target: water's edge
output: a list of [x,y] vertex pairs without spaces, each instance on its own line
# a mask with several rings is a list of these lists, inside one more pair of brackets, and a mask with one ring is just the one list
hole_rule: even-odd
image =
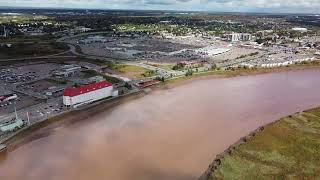
[[[230,156],[239,146],[245,144],[252,138],[253,138],[259,133],[263,132],[265,128],[273,125],[284,119],[284,118],[292,116],[293,115],[289,115],[281,118],[275,121],[262,126],[249,133],[249,134],[239,139],[238,141],[231,145],[225,150],[221,153],[217,155],[216,156],[215,158],[205,171],[200,177],[198,180],[209,180],[210,176],[220,167],[222,161],[226,156]],[[313,107],[312,109],[310,109],[302,111],[301,112],[303,112],[314,109]],[[295,114],[300,113],[298,112],[296,112]]]

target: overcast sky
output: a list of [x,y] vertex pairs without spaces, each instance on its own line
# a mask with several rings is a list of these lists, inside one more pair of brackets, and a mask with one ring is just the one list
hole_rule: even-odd
[[191,10],[199,11],[197,10],[212,11],[235,12],[281,12],[286,13],[290,12],[295,13],[320,13],[320,0],[0,0],[0,6],[30,7],[52,7],[79,8],[112,9],[125,9],[170,10]]

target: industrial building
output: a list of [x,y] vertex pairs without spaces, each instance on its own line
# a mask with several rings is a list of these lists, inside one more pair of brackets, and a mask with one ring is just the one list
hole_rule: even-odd
[[207,47],[196,49],[195,52],[199,55],[203,57],[210,57],[221,54],[225,53],[229,51],[230,51],[230,49],[224,48],[218,48],[211,46],[207,46]]
[[60,70],[54,72],[53,75],[58,78],[69,77],[73,76],[75,73],[81,71],[81,66],[77,65],[66,65],[62,66]]
[[103,43],[107,41],[105,37],[104,36],[100,36],[96,35],[97,36],[90,36],[85,39],[79,40],[79,43],[82,44],[89,44],[97,42]]
[[73,107],[84,104],[88,104],[108,97],[114,97],[118,96],[118,91],[113,89],[115,88],[113,86],[110,82],[106,81],[100,81],[102,82],[98,82],[91,84],[78,87],[71,87],[67,88],[64,90],[63,99],[63,104],[66,106],[73,106]]

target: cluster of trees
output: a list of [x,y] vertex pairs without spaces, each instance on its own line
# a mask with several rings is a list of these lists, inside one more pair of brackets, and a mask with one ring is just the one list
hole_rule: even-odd
[[145,77],[150,77],[156,75],[157,72],[152,70],[150,70],[146,71],[146,72],[141,75]]
[[163,82],[165,81],[165,78],[163,77],[158,76],[157,78],[156,76],[156,80]]
[[185,75],[186,77],[191,76],[193,75],[193,71],[189,69],[186,73]]
[[171,68],[174,70],[180,70],[184,69],[184,65],[179,63],[175,65]]

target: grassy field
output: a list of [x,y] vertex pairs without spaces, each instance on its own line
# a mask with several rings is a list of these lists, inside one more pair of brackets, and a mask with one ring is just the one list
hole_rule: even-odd
[[5,38],[0,39],[0,43],[9,44],[13,45],[9,48],[4,46],[0,48],[0,57],[1,59],[22,58],[28,58],[32,57],[50,55],[60,53],[69,50],[69,48],[66,44],[55,42],[54,38],[53,37],[49,35],[37,36],[28,37],[20,35],[20,36],[11,37]]
[[68,46],[65,45],[61,43],[52,42],[46,43],[48,42],[45,42],[41,43],[19,43],[13,44],[11,48],[4,47],[0,47],[0,58],[19,58],[32,57],[50,55],[60,53],[69,50]]
[[145,63],[145,64],[160,68],[167,70],[172,70],[172,69],[174,65],[172,64],[160,63],[156,63],[149,62]]
[[150,70],[137,66],[121,64],[112,64],[108,66],[111,68],[111,69],[121,73],[132,78],[139,78],[144,77],[143,74],[148,74],[148,71]]
[[18,15],[0,15],[0,23],[30,23],[28,22],[43,20],[48,19],[48,17],[47,16],[37,15],[20,14]]
[[231,155],[227,155],[222,161],[217,170],[213,173],[209,179],[244,179],[248,180],[265,179],[320,179],[320,108],[294,114],[268,126],[261,132],[244,144],[239,146]]

